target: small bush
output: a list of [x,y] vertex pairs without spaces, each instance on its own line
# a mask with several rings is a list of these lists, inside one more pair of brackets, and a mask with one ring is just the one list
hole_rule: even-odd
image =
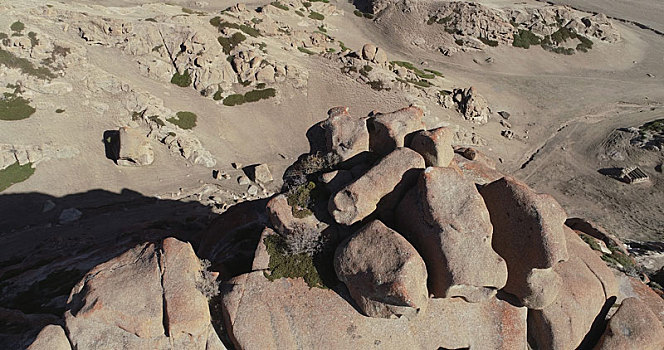
[[223,89],[220,88],[215,92],[213,96],[213,100],[218,101],[222,99],[222,97]]
[[243,104],[245,102],[244,95],[242,94],[233,94],[228,96],[224,99],[222,103],[227,106],[234,106]]
[[234,33],[230,38],[222,37],[223,36],[218,37],[218,42],[222,45],[224,53],[228,54],[238,45],[245,40],[246,40],[246,36],[245,36],[241,33],[237,32],[239,33]]
[[370,13],[363,13],[363,17],[369,19],[374,19],[374,15]]
[[10,121],[14,121],[26,119],[36,112],[36,109],[29,105],[30,100],[24,98],[15,94],[5,93],[4,97],[0,99],[0,120]]
[[358,10],[354,10],[354,12],[352,12],[356,15],[355,16],[359,17],[363,17],[363,13],[362,12]]
[[314,258],[307,254],[289,254],[287,246],[282,237],[278,235],[272,235],[265,237],[264,242],[267,251],[270,257],[269,264],[269,273],[265,272],[265,277],[271,281],[283,278],[303,278],[306,283],[311,287],[324,288],[324,283],[314,263]]
[[341,52],[348,50],[352,50],[349,47],[345,46],[345,44],[341,41],[339,41],[340,50],[343,51]]
[[316,54],[316,53],[303,47],[298,47],[298,49],[299,51],[309,55],[313,55]]
[[157,20],[153,18],[147,18],[143,21],[150,22],[158,23],[157,22]]
[[245,102],[255,102],[264,99],[268,99],[276,96],[276,90],[273,88],[269,88],[267,89],[263,89],[248,91],[250,92],[245,93],[244,98]]
[[455,42],[457,45],[462,46],[463,46],[464,41],[461,39],[456,39]]
[[153,122],[162,127],[166,125],[165,124],[164,121],[159,118],[159,116],[155,115],[151,115],[153,116],[149,116],[148,119],[149,120]]
[[424,69],[424,71],[428,72],[435,75],[436,76],[440,77],[444,77],[444,76],[441,72],[431,69]]
[[520,47],[526,49],[530,48],[531,45],[538,45],[541,43],[541,39],[530,30],[525,30],[519,29],[517,34],[514,34],[514,37],[512,45],[515,47]]
[[219,283],[216,279],[214,275],[209,269],[211,265],[209,261],[204,258],[201,262],[201,267],[200,274],[197,278],[195,282],[196,288],[209,300],[218,295],[219,295]]
[[360,74],[366,77],[367,77],[369,72],[372,71],[373,68],[371,66],[367,65],[364,65],[359,71]]
[[21,22],[19,21],[17,21],[12,24],[11,23],[10,29],[15,32],[20,32],[24,30],[25,29],[25,25]]
[[180,87],[187,87],[191,85],[192,84],[192,80],[190,74],[188,70],[184,70],[186,71],[182,74],[181,74],[177,71],[173,76],[171,80],[171,83],[176,85]]
[[601,251],[600,245],[598,244],[594,238],[586,234],[582,233],[578,235],[585,243],[589,245],[591,249],[598,251]]
[[302,11],[296,10],[295,12],[297,15],[301,17],[305,17],[304,13],[300,12]]
[[20,165],[16,162],[5,169],[0,170],[0,192],[1,192],[13,185],[24,181],[34,174],[35,169],[32,167],[32,163],[28,163],[24,165]]
[[39,39],[38,41],[37,34],[34,32],[29,32],[28,35],[29,38],[31,43],[31,47],[33,48],[39,44]]
[[562,27],[552,34],[551,35],[551,40],[555,43],[559,45],[565,42],[569,39],[573,39],[577,38],[575,32],[569,29]]
[[182,11],[183,13],[188,14],[195,14],[201,16],[205,15],[206,14],[205,12],[197,11],[188,8],[184,8],[183,6]]
[[498,41],[488,39],[488,38],[479,37],[478,39],[483,43],[491,47],[497,47],[498,45]]
[[264,89],[266,87],[266,83],[262,82],[257,84],[256,83],[256,88],[259,89]]
[[320,25],[318,28],[318,30],[324,33],[327,33],[327,30],[324,25]]
[[49,80],[58,77],[53,73],[46,67],[41,67],[37,68],[28,60],[24,58],[19,57],[8,51],[4,50],[0,48],[0,65],[6,66],[7,68],[14,69],[18,69],[24,74],[28,75],[33,76],[40,79],[47,79]]
[[325,17],[323,14],[313,11],[311,11],[308,17],[312,19],[318,20],[322,20],[321,21],[325,19]]
[[253,37],[257,37],[262,36],[259,30],[256,29],[247,25],[243,25],[245,24],[239,26],[242,31],[248,35],[252,36]]
[[317,189],[316,183],[312,182],[308,182],[308,183],[295,187],[290,190],[287,195],[287,203],[291,206],[292,214],[297,218],[303,218],[309,216],[313,214],[309,207],[313,204],[313,194]]
[[312,6],[311,2],[305,1],[302,3],[305,8],[308,8]]
[[379,91],[380,91],[384,90],[389,91],[392,89],[388,87],[385,87],[383,81],[377,80],[375,81],[370,81],[366,83],[374,90]]
[[56,108],[55,113],[60,114],[65,112],[65,110],[63,109],[57,109]]
[[177,112],[175,117],[168,118],[167,121],[172,123],[185,130],[194,128],[196,125],[197,115],[191,112],[183,111],[179,111],[181,112]]
[[287,6],[283,4],[278,1],[274,1],[269,4],[271,5],[278,8],[282,10],[288,11],[289,10],[288,6]]

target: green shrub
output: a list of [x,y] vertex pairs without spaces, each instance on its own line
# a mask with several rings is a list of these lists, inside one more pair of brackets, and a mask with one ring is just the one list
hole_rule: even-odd
[[302,3],[305,8],[308,8],[312,6],[311,2],[305,1]]
[[581,35],[577,35],[577,39],[581,40],[580,41],[580,42],[576,47],[577,50],[585,53],[593,47],[593,41]]
[[183,13],[188,14],[195,14],[201,16],[206,15],[206,13],[205,12],[197,11],[191,10],[193,9],[185,8],[183,6],[182,11]]
[[188,70],[185,70],[183,74],[176,72],[173,76],[171,80],[171,83],[176,85],[180,87],[187,87],[191,85],[192,84],[192,80],[190,74]]
[[434,16],[433,16],[429,17],[429,18],[426,23],[428,24],[426,25],[433,25],[431,24],[436,23],[436,17]]
[[143,21],[150,22],[158,23],[157,22],[157,20],[153,18],[147,18]]
[[562,27],[552,34],[551,35],[551,40],[555,43],[559,45],[565,42],[569,39],[575,39],[576,35],[574,31],[568,29],[563,27]]
[[191,112],[183,111],[179,111],[181,112],[177,112],[175,117],[168,118],[167,121],[172,123],[185,130],[194,128],[196,125],[197,115]]
[[274,1],[269,4],[271,5],[278,8],[282,10],[288,11],[289,10],[288,6],[287,6],[283,4],[278,1]]
[[379,91],[380,91],[384,90],[389,91],[392,89],[388,87],[385,87],[382,81],[378,80],[374,81],[370,81],[366,83],[374,90]]
[[363,13],[359,10],[354,10],[353,14],[354,13],[357,17],[363,17]]
[[25,29],[25,25],[21,22],[19,21],[17,21],[12,24],[11,23],[10,29],[15,32],[20,32],[24,30]]
[[326,51],[329,53],[333,53],[337,50],[333,48],[332,48],[328,48]]
[[594,238],[586,234],[582,233],[580,233],[579,236],[585,243],[589,245],[591,249],[598,251],[601,251],[601,247],[600,246]]
[[256,83],[256,88],[259,89],[264,89],[266,87],[266,83],[262,82],[257,84]]
[[9,93],[4,93],[0,100],[0,120],[11,121],[26,119],[36,112],[35,108],[29,105],[30,101],[20,96],[21,90],[20,86],[16,85],[7,85],[8,88],[13,88],[15,92]]
[[264,99],[268,99],[276,96],[276,90],[273,88],[266,88],[268,89],[263,89],[253,90],[246,93],[245,92],[244,98],[245,102],[255,102]]
[[28,60],[24,58],[19,57],[8,51],[4,50],[0,48],[0,65],[3,65],[11,69],[18,69],[24,74],[28,75],[33,76],[40,79],[46,79],[50,80],[58,76],[53,73],[46,67],[41,67],[37,68]]
[[233,94],[228,96],[224,99],[222,103],[227,106],[231,106],[240,105],[244,103],[245,102],[244,95],[242,94]]
[[29,32],[28,35],[29,38],[31,43],[31,47],[33,48],[39,44],[39,40],[37,38],[37,34],[34,32]]
[[[148,119],[149,120],[155,123],[160,126],[165,126],[165,125],[164,121],[159,118],[159,116],[155,115],[151,115],[153,116],[149,116]],[[195,120],[194,123],[195,125]]]
[[424,79],[431,79],[435,78],[435,74],[426,73],[423,71],[414,66],[412,63],[403,61],[392,61],[391,63],[408,69],[412,71],[417,76]]
[[512,45],[515,47],[520,47],[526,49],[530,48],[531,45],[538,45],[541,43],[541,39],[530,30],[525,30],[519,29],[517,34],[514,34],[514,39]]
[[341,41],[339,41],[340,50],[343,51],[341,52],[348,50],[352,50],[349,47],[345,46],[345,44]]
[[321,21],[325,19],[325,17],[323,14],[313,11],[311,11],[308,17],[312,19],[318,20],[322,20]]
[[426,69],[425,67],[424,71],[428,72],[435,75],[436,76],[440,77],[444,77],[444,76],[441,72],[431,69]]
[[230,38],[222,37],[223,36],[218,37],[218,41],[222,46],[224,53],[228,54],[238,45],[245,40],[246,40],[246,37],[241,33],[238,32],[233,34]]
[[305,184],[292,188],[287,194],[287,201],[291,209],[293,215],[297,218],[303,218],[312,215],[311,207],[315,204],[316,200],[320,199],[321,195],[321,189],[313,182],[310,181]]
[[32,163],[28,163],[24,165],[20,165],[16,162],[5,169],[0,170],[0,192],[1,192],[13,185],[24,181],[34,174],[35,169],[32,167]]
[[221,25],[222,21],[222,19],[218,16],[216,16],[211,19],[210,19],[209,23],[213,26],[215,27],[219,27]]
[[305,17],[304,13],[300,12],[302,11],[296,10],[295,12],[297,15],[301,17]]
[[374,19],[374,15],[370,13],[363,13],[363,17],[369,19]]
[[664,119],[658,119],[646,123],[639,127],[639,129],[643,132],[660,133],[664,133]]
[[247,25],[243,25],[245,24],[241,25],[238,28],[248,35],[252,36],[253,37],[257,37],[262,36],[259,30],[256,29]]
[[327,30],[324,25],[320,25],[318,28],[318,30],[324,33],[327,33]]
[[316,54],[316,53],[303,47],[298,47],[298,49],[299,51],[309,55],[313,55]]
[[428,80],[422,79],[421,80],[407,79],[406,81],[416,86],[416,87],[420,87],[425,88],[433,86]]
[[270,271],[264,273],[266,278],[272,281],[282,278],[303,278],[309,287],[325,288],[324,283],[314,263],[314,258],[306,253],[294,254],[289,254],[288,249],[282,237],[278,235],[271,235],[264,238],[264,242],[267,251],[270,257],[268,266]]
[[457,45],[462,46],[463,46],[464,41],[461,39],[456,39],[455,42]]
[[488,38],[479,37],[478,39],[483,43],[491,47],[497,47],[498,45],[498,41],[488,39]]
[[55,113],[60,114],[66,112],[64,111],[66,110],[62,109],[59,108],[55,110]]
[[373,69],[371,66],[367,65],[364,65],[359,71],[360,74],[366,77],[367,77],[369,72]]
[[218,101],[222,99],[222,97],[223,89],[219,88],[214,94],[213,96],[213,100]]

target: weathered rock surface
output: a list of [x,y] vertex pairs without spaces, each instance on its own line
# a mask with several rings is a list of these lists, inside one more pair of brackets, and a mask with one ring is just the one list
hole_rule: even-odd
[[41,330],[33,342],[27,348],[27,350],[71,350],[71,346],[63,328],[58,325],[48,325]]
[[352,297],[359,306],[363,313],[371,317],[381,317],[386,318],[404,316],[413,318],[426,307],[428,302],[427,274],[425,263],[412,245],[398,233],[386,226],[377,219],[369,223],[339,246],[335,254],[335,270],[339,278],[347,287]]
[[375,46],[375,45],[368,43],[363,46],[362,51],[362,59],[370,61],[382,65],[386,64],[388,61],[387,56],[384,50]]
[[455,89],[453,92],[454,100],[457,104],[459,110],[466,120],[481,124],[487,123],[490,115],[490,111],[486,99],[477,93],[473,86],[466,89]]
[[152,164],[154,160],[154,152],[148,138],[139,130],[127,127],[121,127],[119,130],[119,148],[117,162],[118,165],[127,166],[143,166]]
[[443,127],[442,127],[426,131],[423,130],[415,133],[410,143],[409,147],[418,152],[424,158],[426,166],[447,167],[454,157],[454,150],[452,147],[452,143],[454,135],[453,130]]
[[163,241],[162,248],[150,243],[142,244],[113,259],[94,268],[74,288],[69,298],[69,307],[65,314],[66,327],[73,348],[84,349],[148,348],[155,349],[184,348],[199,349],[224,349],[211,324],[207,300],[197,288],[201,266],[190,245],[169,237]]
[[367,129],[365,118],[353,118],[349,113],[348,107],[336,107],[329,110],[328,114],[328,118],[322,125],[325,131],[327,151],[335,152],[342,160],[346,160],[358,154],[369,150],[369,133]]
[[654,313],[650,310],[646,304],[636,298],[628,298],[623,300],[618,310],[610,319],[606,330],[595,349],[600,350],[628,350],[632,349],[653,350],[664,349],[664,328]]
[[370,136],[370,146],[371,150],[381,155],[385,155],[397,148],[407,146],[410,140],[406,140],[411,136],[410,134],[416,131],[423,130],[425,126],[422,120],[424,114],[423,110],[417,107],[412,106],[393,112],[384,114],[380,113],[370,118],[367,123]]
[[330,198],[328,208],[330,213],[334,218],[336,222],[345,225],[350,225],[365,218],[375,211],[381,203],[381,209],[394,208],[403,194],[414,181],[416,169],[424,169],[424,159],[416,152],[407,148],[398,148],[386,156],[375,165],[365,174],[352,183],[348,185]]
[[273,177],[271,173],[267,164],[259,164],[254,166],[250,169],[250,173],[253,181],[257,183],[266,184],[273,181]]
[[590,332],[585,346],[593,344],[592,340],[599,336],[597,329],[593,329],[593,322],[598,318],[603,319],[611,303],[608,299],[617,295],[618,290],[616,281],[611,271],[593,251],[571,229],[566,228],[567,249],[569,253],[569,260],[555,265],[554,270],[561,278],[560,290],[553,303],[540,310],[529,310],[529,332],[539,348],[546,349],[570,349],[577,348]]
[[300,217],[294,216],[292,207],[288,202],[287,196],[283,194],[280,194],[271,199],[267,205],[267,212],[270,222],[276,231],[285,236],[296,234],[303,230],[312,230],[321,231],[328,227],[328,225],[320,221],[313,215],[308,215]]
[[430,292],[436,297],[461,297],[471,302],[477,302],[488,299],[504,286],[507,280],[507,267],[505,261],[492,248],[492,227],[487,209],[474,184],[466,179],[454,169],[429,167],[420,176],[416,187],[409,191],[396,210],[397,225],[419,251],[427,264]]
[[239,349],[287,349],[299,347],[309,349],[436,349],[440,348],[455,349],[459,348],[482,349],[526,349],[526,309],[514,307],[503,301],[494,299],[481,303],[468,303],[459,298],[443,299],[430,299],[426,310],[410,321],[406,318],[392,319],[366,317],[354,309],[344,298],[348,294],[342,289],[336,291],[310,287],[301,279],[281,279],[271,282],[265,278],[261,270],[236,277],[222,285],[224,318],[232,340]]
[[512,178],[505,177],[482,187],[480,192],[487,206],[494,229],[493,248],[507,262],[508,278],[504,291],[516,296],[524,306],[533,309],[541,309],[552,303],[556,297],[561,284],[560,278],[553,269],[556,264],[568,258],[563,225],[567,215],[551,195],[536,193],[524,184]]

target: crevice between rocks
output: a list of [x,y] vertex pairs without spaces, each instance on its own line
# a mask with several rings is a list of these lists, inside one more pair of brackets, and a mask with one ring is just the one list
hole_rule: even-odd
[[170,337],[170,333],[168,324],[167,303],[165,295],[164,282],[164,272],[165,268],[162,260],[163,258],[163,253],[162,248],[160,243],[159,245],[155,247],[155,251],[157,256],[157,262],[160,274],[160,282],[162,293],[162,322],[164,330],[164,334],[166,337]]

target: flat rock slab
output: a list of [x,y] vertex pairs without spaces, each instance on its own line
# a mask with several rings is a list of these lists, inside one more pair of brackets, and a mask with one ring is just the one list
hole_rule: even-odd
[[655,314],[649,308],[646,304],[636,298],[628,298],[623,300],[618,310],[610,319],[606,330],[599,343],[596,348],[598,350],[629,350],[633,349],[650,350],[659,350],[664,349],[664,328]]
[[370,139],[370,149],[375,152],[381,155],[386,155],[398,148],[407,146],[410,140],[407,139],[415,132],[426,128],[422,120],[424,113],[420,108],[411,106],[394,112],[384,114],[379,113],[369,119],[367,124],[369,129]]
[[321,123],[325,132],[326,144],[326,151],[336,153],[342,162],[358,154],[369,150],[369,131],[368,133],[366,118],[355,118],[350,115],[348,107],[334,107],[328,111],[328,119]]
[[526,350],[526,309],[516,307],[495,298],[483,303],[468,303],[459,298],[443,299],[429,299],[427,310],[411,321],[406,318],[390,319],[366,317],[349,304],[347,292],[308,287],[302,279],[279,279],[271,282],[264,277],[263,272],[258,271],[242,275],[232,279],[222,286],[224,313],[226,325],[237,348],[246,350],[291,349],[437,349],[442,347],[447,349],[468,348],[475,350],[487,349]]

